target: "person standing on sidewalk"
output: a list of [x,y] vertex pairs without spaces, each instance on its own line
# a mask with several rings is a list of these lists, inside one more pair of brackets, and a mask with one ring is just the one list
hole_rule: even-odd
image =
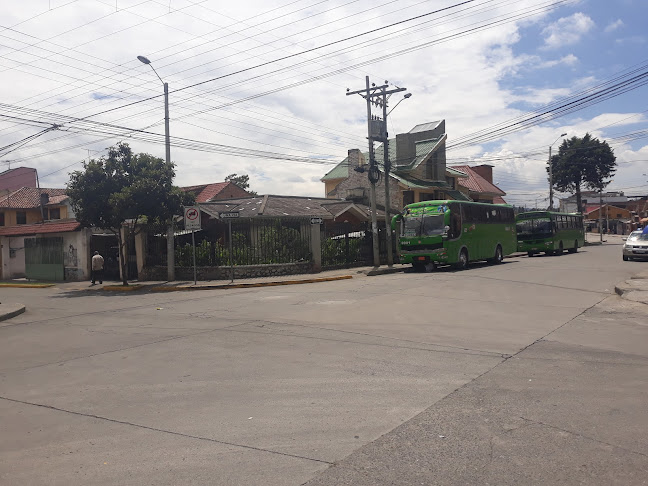
[[91,260],[91,279],[93,286],[98,279],[101,285],[103,282],[104,258],[98,253],[100,252],[95,251],[93,256]]

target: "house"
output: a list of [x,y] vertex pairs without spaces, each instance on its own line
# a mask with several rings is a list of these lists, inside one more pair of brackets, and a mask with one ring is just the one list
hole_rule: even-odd
[[[624,207],[628,204],[628,199],[623,192],[610,192],[600,193],[596,191],[581,191],[581,199],[583,207],[596,205],[597,208],[599,204],[610,204],[619,207]],[[569,213],[578,212],[577,199],[575,194],[559,200],[559,211],[562,212]]]
[[182,191],[193,193],[196,199],[196,203],[205,203],[225,199],[247,197],[253,195],[228,180],[227,182],[212,183],[200,185],[181,187]]
[[585,207],[584,216],[587,226],[591,230],[598,228],[599,217],[603,222],[603,228],[615,234],[625,234],[629,232],[630,226],[633,222],[633,213],[628,209],[606,204],[602,206],[596,205],[588,205]]
[[64,189],[22,187],[0,197],[0,278],[9,279],[23,277],[46,280],[80,280],[89,277],[89,230],[82,230],[77,222]]
[[459,171],[467,175],[468,177],[459,178],[458,181],[460,190],[468,195],[473,201],[497,204],[507,204],[503,197],[506,193],[493,184],[492,165],[483,164],[478,166],[458,165],[451,166],[451,168]]
[[0,197],[0,227],[30,224],[48,220],[71,219],[74,215],[69,202],[69,198],[65,193],[65,189],[57,189],[26,187],[21,187]]
[[0,196],[5,195],[10,192],[14,191],[23,187],[27,187],[36,188],[38,184],[37,179],[37,173],[36,169],[24,167],[18,167],[18,168],[6,170],[0,173]]
[[[336,265],[349,266],[371,263],[371,208],[364,204],[348,200],[300,196],[260,195],[198,203],[201,214],[201,229],[192,234],[190,231],[178,231],[175,235],[176,251],[175,272],[178,279],[193,279],[192,244],[194,240],[197,248],[198,279],[221,279],[230,277],[229,243],[233,242],[235,265],[231,270],[239,278],[313,272]],[[164,258],[166,245],[165,235],[147,235],[140,280],[162,280],[166,274],[166,262]],[[222,219],[223,212],[237,216],[232,219]],[[377,216],[384,219],[385,213],[377,210]]]
[[[390,178],[388,182],[390,191],[390,207],[397,213],[407,204],[434,199],[447,199],[470,200],[469,196],[460,190],[459,180],[470,177],[466,174],[446,165],[445,147],[447,136],[445,132],[445,120],[441,120],[417,125],[408,132],[388,140],[388,149],[391,166]],[[362,152],[358,149],[350,149],[347,157],[320,179],[325,185],[326,198],[343,199],[362,202],[368,205],[370,184],[367,175],[369,164],[368,152]],[[385,191],[383,147],[380,143],[374,150],[376,160],[382,176],[376,186],[376,200],[379,207],[385,207]]]

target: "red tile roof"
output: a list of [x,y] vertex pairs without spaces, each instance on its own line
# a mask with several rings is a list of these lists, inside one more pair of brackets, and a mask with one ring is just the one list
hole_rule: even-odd
[[61,233],[74,231],[80,228],[80,223],[73,219],[55,221],[25,225],[18,225],[6,227],[0,227],[0,236],[23,236],[50,233]]
[[65,196],[65,189],[58,189],[44,188],[40,189],[28,187],[24,187],[1,197],[0,198],[0,208],[29,209],[40,207],[40,195],[41,193],[49,195],[51,199],[54,198],[60,203],[69,196]]
[[500,196],[495,196],[493,199],[493,204],[509,204]]
[[458,178],[457,180],[458,184],[473,192],[490,194],[502,196],[506,195],[506,193],[493,184],[489,182],[471,168],[470,166],[465,165],[453,166],[450,167],[453,169],[459,170],[465,173],[470,177],[466,178]]

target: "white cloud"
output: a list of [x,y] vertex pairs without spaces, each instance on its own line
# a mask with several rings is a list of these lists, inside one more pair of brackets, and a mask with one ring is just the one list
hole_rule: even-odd
[[570,16],[562,18],[545,28],[542,32],[545,37],[545,48],[551,49],[573,44],[577,43],[583,35],[590,31],[595,26],[594,21],[584,13],[578,12]]
[[620,19],[616,19],[618,20],[612,22],[608,24],[604,30],[607,33],[613,32],[623,26],[624,26],[624,22]]

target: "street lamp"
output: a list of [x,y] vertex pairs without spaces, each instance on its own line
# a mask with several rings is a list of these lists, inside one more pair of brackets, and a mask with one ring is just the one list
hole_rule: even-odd
[[553,174],[551,157],[552,146],[561,138],[567,135],[567,133],[562,133],[549,147],[549,157],[548,161],[549,169],[549,211],[553,210]]
[[412,95],[412,93],[406,93],[401,100],[399,100],[393,108],[387,112],[387,116],[388,115],[405,99],[407,99],[411,97]]
[[[385,213],[387,262],[389,267],[393,266],[392,240],[391,223],[391,207],[389,181],[389,174],[391,167],[391,163],[389,159],[387,121],[387,117],[403,100],[411,97],[412,93],[406,93],[396,104],[392,109],[387,112],[387,94],[386,87],[383,91],[383,117],[384,129],[383,152],[383,158],[385,178],[384,184],[385,186]],[[398,90],[402,90],[400,87]]]
[[[164,82],[157,72],[154,68],[150,60],[144,56],[137,56],[137,59],[143,63],[149,65],[162,83],[164,88],[165,118],[165,138],[166,160],[167,164],[171,164],[170,149],[169,116],[168,93],[168,83]],[[167,230],[167,277],[169,281],[175,280],[174,244],[173,219]]]

